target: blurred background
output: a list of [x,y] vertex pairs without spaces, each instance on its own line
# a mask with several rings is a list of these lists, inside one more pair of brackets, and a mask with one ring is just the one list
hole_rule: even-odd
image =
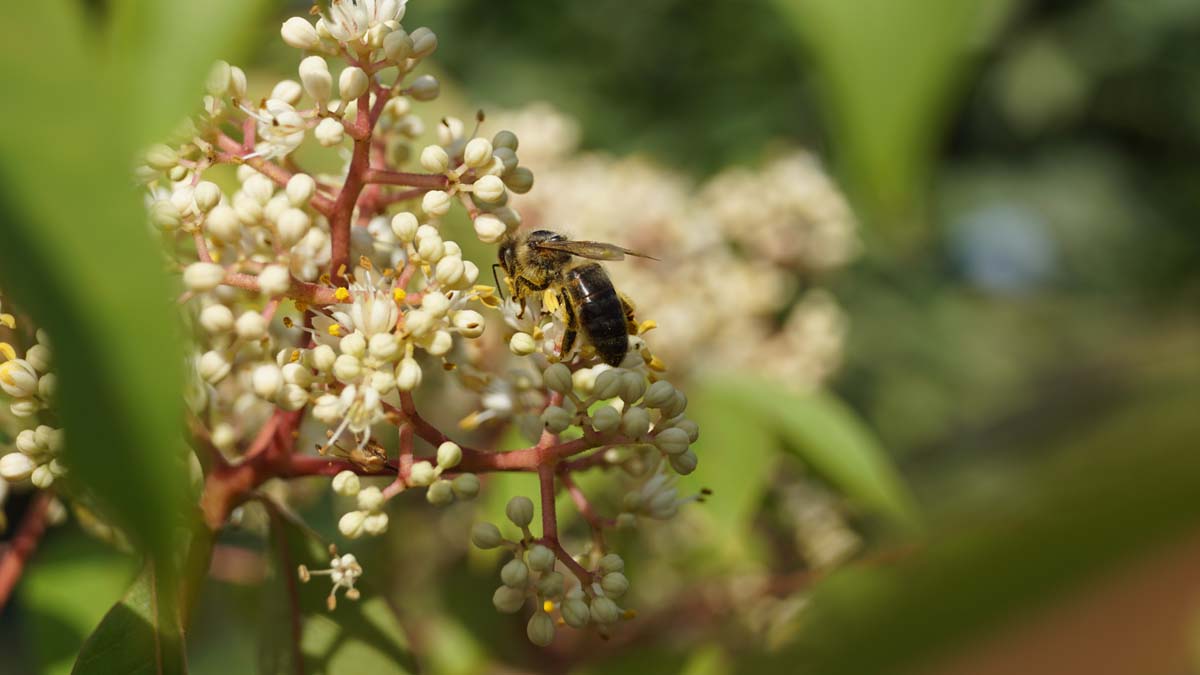
[[[623,539],[638,616],[608,640],[564,637],[546,651],[527,644],[523,621],[496,614],[489,602],[497,563],[465,545],[469,523],[501,507],[525,477],[488,482],[483,503],[436,514],[418,499],[394,517],[392,535],[360,556],[403,623],[427,672],[1191,673],[1200,673],[1200,233],[1200,4],[1192,0],[776,0],[772,2],[411,0],[404,25],[429,25],[439,36],[440,113],[469,121],[482,108],[487,134],[513,127],[538,182],[519,207],[527,222],[647,250],[663,263],[610,268],[657,329],[647,338],[682,381],[701,429],[700,469],[680,490],[711,488],[715,495],[669,523],[649,525]],[[52,532],[0,626],[0,672],[67,672],[83,638],[128,582],[131,563],[67,525]],[[227,536],[190,636],[194,673],[265,671],[256,646],[274,619],[262,585],[261,543],[250,512],[244,528]],[[278,39],[278,21],[309,6],[293,2],[267,21],[243,60],[255,92],[294,74],[295,54]],[[333,532],[335,509],[320,501],[309,506],[314,527]],[[440,416],[447,427],[473,405],[464,398]]]

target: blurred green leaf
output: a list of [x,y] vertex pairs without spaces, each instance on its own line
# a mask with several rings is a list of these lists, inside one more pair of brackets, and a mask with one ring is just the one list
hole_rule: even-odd
[[72,675],[106,675],[114,673],[133,675],[151,674],[156,675],[183,674],[187,672],[181,626],[173,603],[162,603],[163,587],[174,588],[171,584],[163,584],[152,565],[147,565],[119,603],[109,610],[98,627],[88,639],[76,660]]
[[779,654],[739,660],[737,672],[817,672],[830,675],[904,671],[907,667],[946,652],[1022,611],[1027,612],[1078,585],[1089,577],[1180,536],[1193,534],[1200,521],[1200,502],[1195,497],[1200,471],[1195,439],[1200,436],[1200,418],[1194,414],[1199,402],[1193,380],[1190,385],[1175,384],[1064,438],[1057,433],[1037,445],[1038,456],[1054,457],[1017,490],[1007,492],[1001,504],[994,499],[962,508],[918,549],[891,562],[869,567],[852,567],[823,581],[815,590],[806,613],[799,643]]
[[41,673],[45,675],[68,675],[85,639],[129,586],[134,570],[129,558],[94,540],[77,534],[69,537],[53,537],[39,547],[35,563],[25,570],[19,587],[20,603],[27,613],[28,631]]
[[920,203],[955,91],[979,47],[1007,13],[1011,0],[915,0],[903,3],[893,0],[774,0],[808,48],[821,73],[826,116],[838,142],[840,157],[856,183],[855,187],[884,225],[919,225]]
[[[857,504],[892,518],[898,524],[915,525],[916,511],[913,499],[891,460],[874,435],[849,407],[825,391],[801,395],[769,380],[731,377],[712,383],[708,386],[722,389],[729,398],[740,401],[761,420],[761,424],[771,429],[785,441],[785,447]],[[701,439],[707,435],[707,419],[698,417],[701,421]]]
[[745,553],[745,542],[752,519],[760,504],[776,461],[778,444],[763,416],[754,406],[718,381],[709,381],[689,392],[688,416],[700,424],[700,435],[693,448],[699,459],[696,471],[681,480],[681,484],[697,491],[705,487],[713,491],[700,508],[715,526],[713,541],[721,544],[727,552],[737,554]]
[[[265,611],[259,666],[264,675],[293,675],[298,672],[310,672],[328,675],[357,675],[362,672],[377,675],[405,675],[419,670],[402,627],[385,599],[367,585],[356,584],[363,594],[360,601],[348,600],[340,591],[336,610],[330,611],[325,604],[331,587],[328,576],[314,576],[309,583],[301,583],[296,579],[297,566],[303,564],[314,570],[329,569],[330,557],[324,545],[290,522],[277,518],[273,520],[274,563],[271,576],[264,588]],[[292,636],[293,611],[298,613],[302,624],[299,649],[303,662],[301,669],[295,663],[295,643]]]

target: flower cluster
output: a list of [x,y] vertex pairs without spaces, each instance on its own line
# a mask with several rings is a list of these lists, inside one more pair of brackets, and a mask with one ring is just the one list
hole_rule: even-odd
[[[404,29],[405,0],[335,0],[316,18],[289,18],[281,27],[283,42],[302,52],[295,77],[252,92],[243,69],[221,61],[209,74],[201,111],[167,141],[146,150],[138,167],[150,222],[180,283],[179,303],[191,330],[185,403],[194,444],[204,455],[204,522],[215,530],[238,520],[247,499],[290,499],[286,489],[257,490],[270,480],[320,475],[340,498],[337,531],[347,539],[386,534],[392,499],[416,489],[434,506],[474,498],[481,490],[480,473],[523,470],[539,476],[543,523],[534,537],[530,499],[515,500],[508,513],[523,535],[517,540],[488,539],[477,529],[473,540],[511,548],[515,559],[504,566],[496,607],[516,612],[530,596],[540,602],[528,626],[531,641],[547,645],[555,632],[554,612],[569,626],[607,626],[628,613],[614,604],[627,587],[620,558],[606,549],[603,529],[634,524],[639,517],[667,518],[691,498],[678,496],[672,477],[695,470],[698,426],[684,416],[688,399],[664,378],[664,366],[641,336],[657,324],[643,319],[619,368],[601,364],[588,345],[564,354],[561,343],[568,322],[553,293],[513,303],[511,282],[499,289],[478,282],[483,261],[472,261],[450,235],[453,212],[466,213],[481,244],[495,244],[514,234],[523,222],[512,196],[531,192],[534,176],[518,155],[519,136],[504,129],[482,136],[483,115],[471,126],[454,117],[440,119],[434,144],[414,146],[427,129],[419,105],[440,95],[437,79],[417,72],[439,43],[431,29]],[[67,468],[58,459],[63,433],[51,425],[54,378],[44,334],[22,354],[0,342],[0,382],[17,425],[13,450],[0,457],[0,474],[9,482],[52,488]],[[473,411],[461,425],[465,435],[485,423],[517,423],[536,441],[532,447],[503,453],[450,438],[417,411],[420,399],[468,395]],[[635,478],[621,512],[602,518],[571,479],[576,472],[617,467]],[[561,545],[553,516],[555,491],[567,491],[596,534],[586,568]],[[328,570],[300,569],[300,578],[329,577],[331,611],[338,591],[355,600],[363,570],[354,555],[332,552]],[[331,155],[327,171],[305,170],[302,148]],[[89,514],[92,530],[119,533]],[[633,230],[611,239],[637,243]],[[0,314],[0,322],[12,329],[13,317]]]

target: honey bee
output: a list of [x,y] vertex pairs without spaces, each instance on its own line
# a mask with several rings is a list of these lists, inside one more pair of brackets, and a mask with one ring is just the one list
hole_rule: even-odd
[[560,353],[566,356],[574,345],[578,335],[581,331],[604,362],[615,367],[621,363],[628,349],[628,336],[636,331],[633,306],[627,298],[616,290],[604,268],[594,260],[611,261],[623,260],[626,255],[656,259],[613,244],[597,242],[569,240],[563,235],[545,229],[508,236],[499,247],[499,265],[508,277],[514,295],[524,311],[526,297],[548,290],[555,290],[566,315],[566,326]]

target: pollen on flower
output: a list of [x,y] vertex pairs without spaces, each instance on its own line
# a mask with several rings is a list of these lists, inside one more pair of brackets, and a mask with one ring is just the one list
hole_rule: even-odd
[[344,287],[339,287],[334,294],[335,299],[341,302],[345,302],[350,299],[350,294],[348,290]]
[[328,328],[328,333],[332,336],[338,337],[342,335],[344,331],[340,325],[336,323],[332,323]]

